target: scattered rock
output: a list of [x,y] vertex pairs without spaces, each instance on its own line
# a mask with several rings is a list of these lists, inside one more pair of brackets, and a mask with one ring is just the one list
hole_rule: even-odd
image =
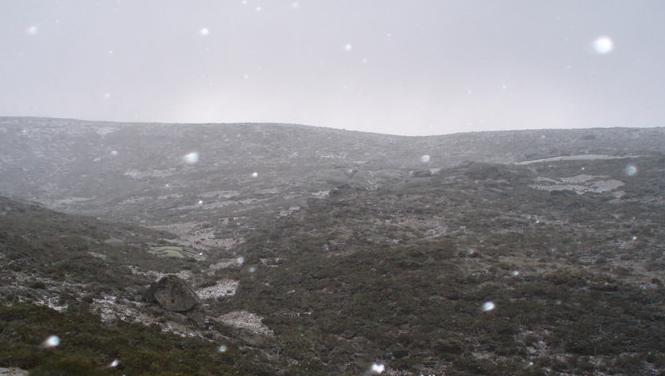
[[235,295],[236,291],[238,287],[238,281],[225,279],[218,281],[215,285],[202,288],[196,291],[199,298],[203,300]]
[[185,312],[194,308],[199,302],[199,298],[189,285],[182,279],[174,275],[167,275],[151,285],[144,295],[145,300],[151,302],[157,302],[163,308],[169,311],[178,312]]
[[272,330],[262,323],[263,317],[253,313],[245,311],[234,311],[220,316],[214,320],[228,326],[248,331],[254,334],[269,336],[273,336],[274,334]]
[[0,368],[0,376],[25,376],[29,375],[28,371],[20,369],[21,368]]

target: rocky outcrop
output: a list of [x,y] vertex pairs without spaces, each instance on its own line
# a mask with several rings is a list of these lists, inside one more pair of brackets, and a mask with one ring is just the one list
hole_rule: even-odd
[[163,277],[151,285],[144,295],[144,299],[149,302],[156,302],[165,310],[176,312],[186,312],[191,310],[199,304],[199,299],[197,295],[185,281],[174,275],[168,275]]

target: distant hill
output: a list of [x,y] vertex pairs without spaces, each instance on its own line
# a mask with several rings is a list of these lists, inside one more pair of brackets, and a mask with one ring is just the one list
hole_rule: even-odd
[[187,235],[203,247],[225,247],[239,242],[257,225],[256,218],[275,218],[293,208],[303,206],[309,197],[324,193],[341,184],[351,184],[375,189],[385,183],[404,178],[413,170],[452,167],[466,161],[508,163],[578,154],[649,155],[665,152],[665,128],[622,128],[567,130],[537,130],[469,133],[424,137],[405,137],[285,124],[130,124],[42,118],[0,118],[0,194],[38,201],[56,210],[99,216],[109,219],[146,225],[170,225],[170,231]]

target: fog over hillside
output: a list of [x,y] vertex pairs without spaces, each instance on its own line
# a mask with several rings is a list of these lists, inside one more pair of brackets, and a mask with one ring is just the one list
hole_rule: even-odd
[[[2,156],[0,170],[5,178],[0,183],[0,192],[42,202],[60,211],[102,216],[111,219],[151,225],[223,221],[236,216],[235,221],[256,221],[253,217],[272,218],[291,208],[303,206],[307,199],[324,193],[344,183],[371,189],[405,178],[417,170],[435,170],[459,165],[466,162],[515,163],[546,158],[582,154],[620,156],[648,155],[665,152],[665,131],[661,128],[629,129],[543,130],[455,134],[446,136],[404,137],[293,125],[261,124],[190,125],[184,124],[130,124],[35,118],[1,118],[0,122],[1,146],[7,152]],[[235,242],[233,238],[222,237],[222,241]]]
[[665,201],[665,130],[661,128],[630,128],[485,132],[419,137],[394,136],[287,124],[134,124],[57,119],[4,117],[0,123],[0,257],[6,269],[0,280],[1,326],[0,366],[18,367],[40,376],[54,369],[87,374],[279,374],[290,375],[387,374],[391,375],[560,374],[656,374],[665,368],[663,289]]
[[665,99],[665,2],[657,0],[503,1],[459,0],[193,0],[130,1],[126,0],[0,0],[0,376],[560,376],[665,375]]

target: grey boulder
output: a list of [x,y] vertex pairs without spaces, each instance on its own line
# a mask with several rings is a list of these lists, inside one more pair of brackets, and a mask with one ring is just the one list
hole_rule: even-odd
[[186,312],[191,310],[199,304],[199,298],[189,285],[185,281],[178,277],[173,275],[168,275],[151,284],[143,297],[150,302],[156,302],[165,310],[176,312]]

